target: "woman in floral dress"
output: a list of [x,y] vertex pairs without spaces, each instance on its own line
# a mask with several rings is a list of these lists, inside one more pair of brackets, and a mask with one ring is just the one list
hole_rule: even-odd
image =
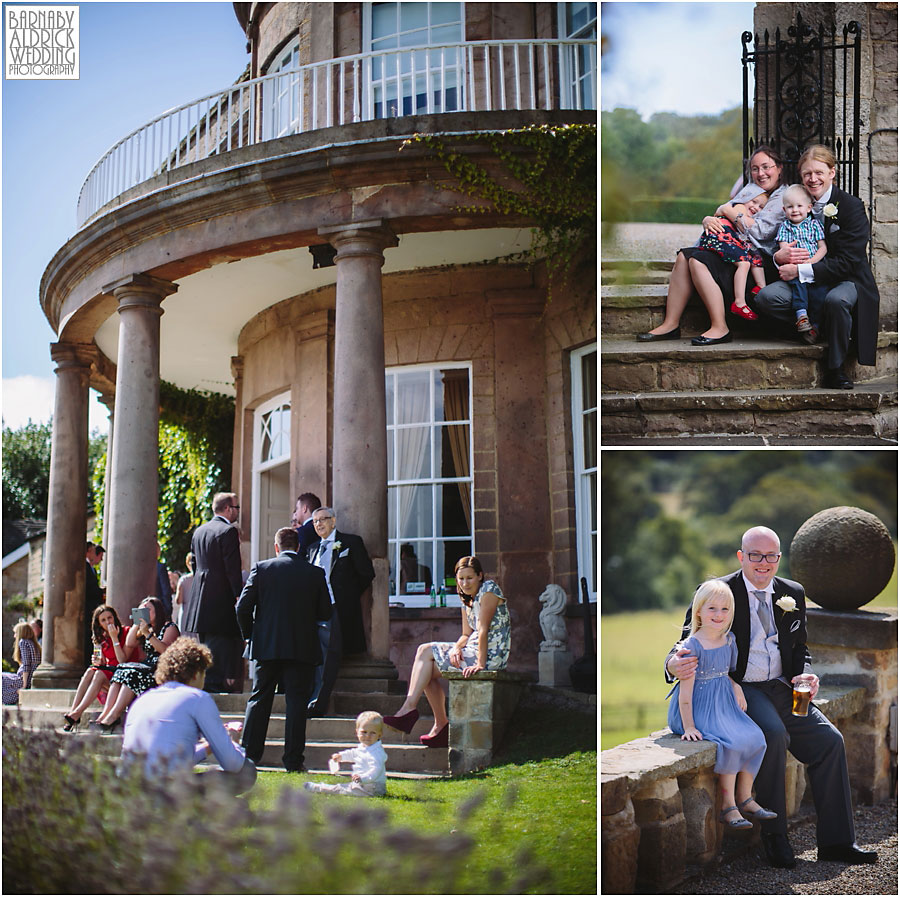
[[30,688],[31,684],[31,678],[41,659],[41,650],[37,642],[31,625],[24,621],[16,624],[14,628],[14,638],[15,646],[13,658],[15,662],[19,663],[19,669],[14,673],[2,673],[2,702],[5,706],[18,704],[19,696],[19,689]]
[[447,747],[449,742],[449,722],[445,708],[445,696],[441,681],[441,673],[452,668],[460,669],[467,679],[480,670],[501,670],[507,666],[510,650],[510,619],[506,601],[498,584],[492,580],[486,580],[481,564],[476,556],[460,558],[455,567],[458,594],[462,602],[462,635],[455,643],[433,642],[422,644],[418,648],[411,672],[406,699],[396,715],[384,717],[384,723],[407,734],[411,732],[419,716],[416,706],[423,692],[434,714],[434,725],[429,733],[420,737],[421,744],[431,747]]

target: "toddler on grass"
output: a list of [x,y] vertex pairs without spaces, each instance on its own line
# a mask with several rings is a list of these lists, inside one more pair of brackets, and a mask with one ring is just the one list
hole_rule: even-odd
[[304,784],[305,789],[313,792],[341,794],[346,796],[365,797],[385,796],[386,790],[386,753],[381,743],[383,720],[381,715],[373,711],[365,711],[358,716],[356,722],[356,733],[359,743],[359,747],[335,753],[331,757],[332,763],[353,762],[350,784],[327,784],[308,782]]

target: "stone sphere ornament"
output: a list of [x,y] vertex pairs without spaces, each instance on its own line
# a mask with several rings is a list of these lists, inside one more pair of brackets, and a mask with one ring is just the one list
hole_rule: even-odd
[[809,518],[797,531],[790,545],[790,576],[803,584],[808,598],[827,609],[835,611],[852,611],[864,605],[880,594],[890,580],[895,565],[895,551],[889,531],[878,517],[857,507],[840,506],[824,510]]

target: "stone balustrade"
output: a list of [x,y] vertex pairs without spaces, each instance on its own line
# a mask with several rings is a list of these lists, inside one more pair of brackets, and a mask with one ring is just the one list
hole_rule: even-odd
[[449,762],[452,775],[460,775],[490,765],[494,752],[500,744],[507,725],[527,685],[533,681],[533,676],[507,671],[480,671],[465,679],[458,669],[441,673],[449,683],[449,717],[450,721],[449,744]]
[[[663,893],[685,878],[689,867],[703,866],[713,860],[721,848],[723,828],[719,823],[714,767],[716,746],[707,742],[684,742],[666,729],[600,753],[601,797],[602,893]],[[832,612],[809,606],[807,617],[808,641],[814,669],[823,681],[815,703],[844,735],[853,801],[858,804],[880,803],[895,791],[897,778],[897,612]],[[808,785],[804,767],[788,752],[785,787],[788,817],[797,815]]]

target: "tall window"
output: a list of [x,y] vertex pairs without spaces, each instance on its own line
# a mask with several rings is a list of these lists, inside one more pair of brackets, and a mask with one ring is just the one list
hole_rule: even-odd
[[[569,108],[596,109],[595,88],[596,64],[596,47],[578,46],[569,50],[565,55],[562,75],[565,101]],[[564,39],[597,40],[597,4],[585,2],[566,2],[558,4],[559,18],[559,33]]]
[[267,70],[268,75],[283,73],[280,77],[274,78],[265,82],[263,98],[263,125],[265,139],[272,139],[300,132],[300,109],[301,99],[299,89],[299,38],[296,38],[285,47]]
[[450,580],[449,603],[458,605],[452,572],[457,558],[472,553],[472,482],[470,366],[412,366],[386,370],[386,396],[388,460],[388,522],[391,598],[408,606],[422,606],[428,603],[431,584],[439,591],[441,583]]
[[[367,5],[365,24],[368,49],[376,53],[397,52],[373,57],[369,71],[371,100],[375,118],[383,118],[427,113],[456,111],[462,108],[459,94],[464,80],[462,73],[462,58],[455,49],[441,49],[442,45],[460,43],[463,39],[463,2],[375,2]],[[403,52],[411,47],[428,47],[434,49]]]
[[575,473],[576,527],[579,581],[584,576],[587,580],[589,593],[596,600],[597,542],[597,348],[595,344],[575,351],[571,354],[572,414]]
[[251,523],[251,559],[253,563],[272,556],[274,552],[272,545],[274,534],[280,527],[289,525],[292,508],[290,489],[290,449],[291,415],[290,393],[285,393],[260,406],[255,412],[254,440],[252,473],[253,477]]

